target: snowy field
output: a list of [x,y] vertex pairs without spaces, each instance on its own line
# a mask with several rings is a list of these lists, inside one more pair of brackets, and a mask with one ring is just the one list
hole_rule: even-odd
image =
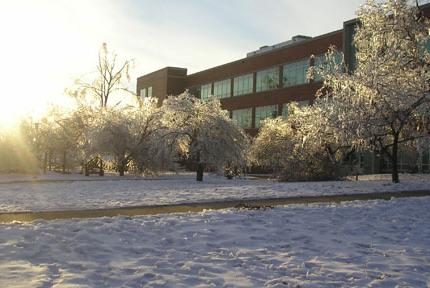
[[402,175],[402,180],[400,184],[392,184],[387,175],[373,176],[370,181],[365,177],[361,177],[359,181],[304,182],[298,183],[284,183],[267,180],[234,179],[229,181],[224,177],[206,174],[203,183],[196,182],[194,174],[167,175],[151,179],[134,178],[130,177],[121,180],[116,176],[97,177],[99,176],[86,177],[79,175],[44,174],[35,179],[30,176],[10,175],[0,175],[0,212],[21,211],[69,210],[78,209],[107,208],[140,205],[147,205],[224,200],[257,198],[307,196],[399,191],[416,190],[430,190],[430,180],[429,175],[414,176]]
[[321,204],[305,205],[294,205],[265,210],[228,210],[191,214],[176,214],[129,218],[123,217],[82,220],[38,221],[30,223],[0,224],[0,287],[143,287],[244,287],[430,287],[430,197],[398,199],[387,201],[352,202],[334,205]]

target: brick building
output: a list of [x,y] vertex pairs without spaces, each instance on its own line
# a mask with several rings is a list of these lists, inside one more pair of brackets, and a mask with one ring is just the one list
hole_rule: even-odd
[[[322,65],[324,55],[331,46],[335,46],[337,50],[342,51],[348,68],[353,70],[355,62],[355,50],[352,43],[355,27],[358,21],[354,19],[343,23],[343,29],[331,32],[317,37],[295,36],[290,40],[271,46],[264,46],[257,50],[247,54],[245,58],[202,71],[188,75],[186,68],[168,67],[137,78],[137,94],[143,97],[157,97],[160,104],[169,95],[177,95],[188,89],[194,96],[205,99],[211,96],[219,98],[223,108],[229,111],[232,118],[240,124],[251,136],[256,134],[262,120],[280,115],[288,115],[286,104],[294,101],[302,105],[312,104],[316,92],[323,84],[319,78],[308,80],[306,76],[308,67],[314,65]],[[366,165],[365,170],[369,172],[381,171],[380,159],[375,159],[375,155],[366,155],[362,165]],[[430,17],[430,4],[426,4],[421,7],[426,17]]]
[[347,34],[353,32],[351,23],[345,23],[344,29],[333,32],[313,38],[299,35],[288,41],[271,46],[265,46],[255,51],[248,53],[245,58],[189,75],[186,68],[168,67],[137,78],[137,93],[142,97],[157,97],[161,103],[168,95],[178,95],[187,89],[195,96],[204,99],[211,95],[220,99],[222,106],[231,113],[231,117],[250,133],[255,134],[262,120],[268,117],[288,114],[285,104],[295,101],[303,105],[312,103],[316,92],[321,86],[321,79],[308,80],[306,74],[309,66],[319,64],[328,48],[333,45],[347,55],[351,54],[352,49],[344,49],[344,47],[350,47],[349,43],[345,43],[345,39],[353,39]]

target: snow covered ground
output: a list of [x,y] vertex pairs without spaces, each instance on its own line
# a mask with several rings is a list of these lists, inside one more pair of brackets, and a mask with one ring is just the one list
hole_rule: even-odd
[[0,224],[0,287],[143,287],[230,287],[364,287],[430,287],[430,197],[398,199],[387,201],[352,202],[334,205],[321,204],[305,205],[294,205],[265,210],[235,210],[211,211],[195,214],[175,214],[128,218],[124,217]]
[[359,181],[304,182],[296,183],[283,183],[267,180],[234,179],[230,181],[223,177],[212,175],[205,175],[203,184],[196,182],[194,174],[167,175],[152,179],[134,178],[130,177],[119,181],[119,177],[111,176],[103,177],[93,176],[88,178],[81,175],[72,175],[50,174],[39,176],[35,180],[31,176],[9,175],[0,175],[0,212],[21,211],[63,210],[120,207],[138,205],[148,205],[235,199],[328,195],[360,193],[419,190],[430,189],[430,178],[426,175],[410,179],[404,175],[400,184],[392,184],[389,179],[379,180],[368,180],[364,177]]

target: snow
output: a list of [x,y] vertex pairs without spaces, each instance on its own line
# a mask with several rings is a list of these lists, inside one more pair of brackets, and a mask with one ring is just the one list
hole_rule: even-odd
[[428,190],[430,186],[430,180],[428,176],[409,180],[407,174],[401,184],[394,184],[387,180],[336,181],[320,182],[297,182],[285,183],[268,180],[237,179],[229,180],[224,177],[213,175],[205,175],[203,183],[196,182],[194,174],[167,175],[151,179],[135,178],[131,177],[121,180],[114,176],[100,177],[96,176],[86,177],[79,175],[65,175],[52,174],[34,179],[29,176],[22,178],[16,175],[9,177],[4,176],[0,177],[0,212],[23,211],[69,210],[122,207],[127,206],[181,203],[239,199],[327,195],[380,192],[420,190]]
[[0,287],[143,287],[263,287],[428,287],[430,283],[430,197],[360,202],[356,201],[342,204],[294,205],[264,210],[237,210],[233,209],[191,214],[176,214],[139,217],[122,217],[79,220],[37,221],[29,223],[0,224]]

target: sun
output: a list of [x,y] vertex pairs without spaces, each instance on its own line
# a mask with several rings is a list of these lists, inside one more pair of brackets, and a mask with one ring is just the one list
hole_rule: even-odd
[[91,1],[79,1],[76,5],[66,1],[57,1],[8,0],[0,2],[0,34],[2,38],[0,49],[0,126],[13,126],[23,117],[41,117],[50,104],[67,105],[71,102],[64,96],[64,90],[73,83],[74,78],[95,69],[95,62],[99,45],[102,41],[93,35],[98,31],[103,31],[101,26],[103,21],[90,21],[95,8],[86,3]]

